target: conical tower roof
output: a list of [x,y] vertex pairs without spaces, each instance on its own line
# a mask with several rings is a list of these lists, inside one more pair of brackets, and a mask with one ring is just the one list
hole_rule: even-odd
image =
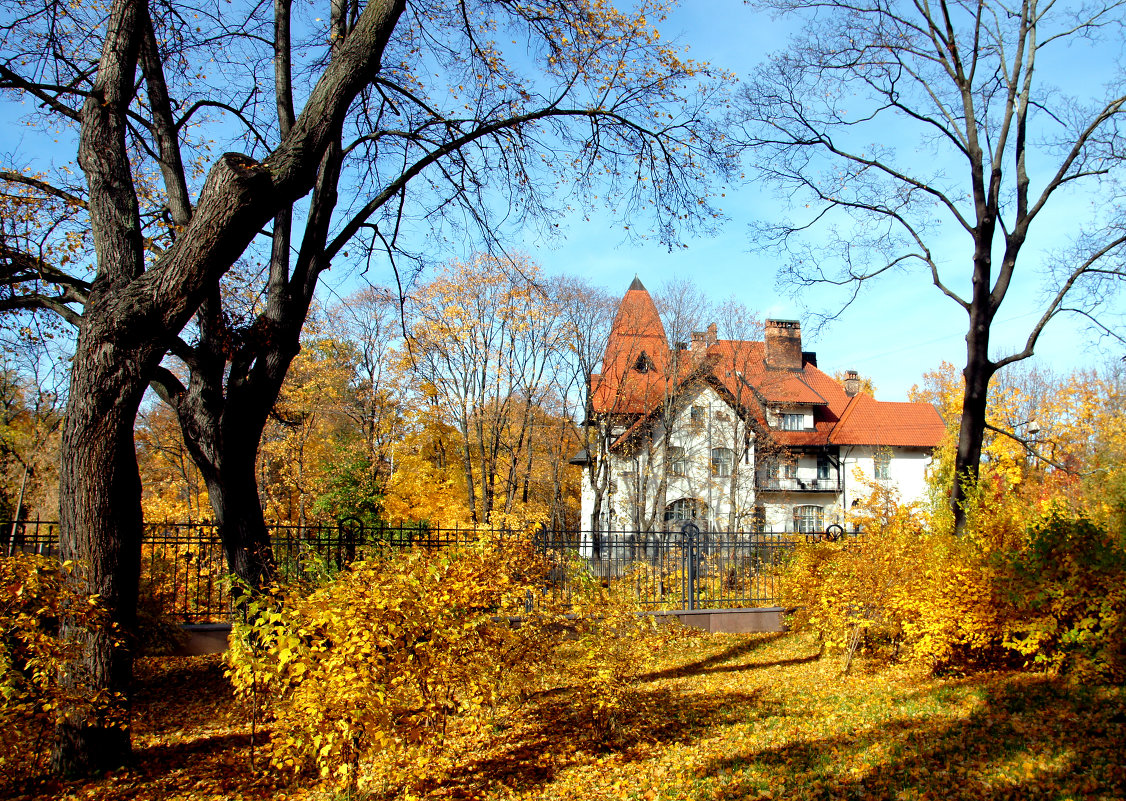
[[624,296],[614,319],[602,363],[602,373],[595,382],[593,395],[594,411],[604,413],[641,413],[647,411],[664,391],[669,361],[669,346],[664,328],[652,298],[639,278],[635,277]]

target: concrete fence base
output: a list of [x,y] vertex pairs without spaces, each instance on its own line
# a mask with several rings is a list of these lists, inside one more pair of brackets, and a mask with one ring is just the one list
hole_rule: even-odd
[[763,608],[675,610],[648,613],[656,616],[675,617],[684,625],[714,633],[780,633],[785,631],[784,616],[787,610],[783,606]]
[[[787,610],[783,607],[761,608],[674,610],[643,613],[660,618],[676,618],[684,625],[714,633],[780,633],[785,631],[784,616]],[[186,624],[182,626],[186,637],[177,655],[187,656],[220,653],[227,651],[231,626],[228,622],[207,624]]]

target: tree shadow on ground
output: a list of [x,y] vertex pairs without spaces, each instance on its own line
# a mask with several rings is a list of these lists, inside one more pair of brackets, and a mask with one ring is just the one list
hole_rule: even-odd
[[573,691],[539,699],[537,703],[525,709],[521,719],[496,739],[488,754],[462,761],[456,769],[420,790],[463,798],[502,788],[513,793],[527,793],[548,784],[559,771],[609,756],[624,764],[650,758],[652,746],[689,742],[705,728],[742,721],[754,716],[759,703],[759,693],[682,694],[665,689],[640,689],[629,695],[617,716],[613,732],[608,734],[594,725],[591,706]]
[[[843,733],[810,741],[792,742],[772,749],[734,753],[703,764],[696,776],[722,781],[712,797],[723,799],[753,797],[764,788],[777,792],[784,776],[784,796],[808,799],[890,799],[903,797],[986,800],[1077,797],[1126,798],[1126,769],[1121,760],[1121,744],[1126,736],[1126,723],[1121,700],[1093,704],[1093,697],[1046,676],[990,681],[980,691],[984,704],[965,719],[930,721],[904,717],[857,733]],[[874,767],[858,770],[862,754],[875,747],[883,750],[889,758]]]
[[[648,682],[664,679],[682,678],[718,672],[729,672],[761,666],[741,664],[732,665],[727,663],[763,648],[777,641],[785,635],[780,633],[744,638],[731,646],[716,654],[688,664],[676,666],[638,676],[637,681]],[[816,659],[815,655],[809,659]],[[786,660],[787,664],[793,660]]]
[[[0,797],[16,799],[95,798],[99,801],[133,801],[137,799],[161,799],[175,796],[272,798],[277,781],[251,764],[251,740],[248,709],[234,699],[231,687],[224,675],[222,658],[216,655],[201,657],[138,659],[135,674],[132,723],[134,752],[128,766],[100,777],[65,781],[44,775],[18,788],[0,789]],[[260,732],[257,738],[259,745],[265,740]]]

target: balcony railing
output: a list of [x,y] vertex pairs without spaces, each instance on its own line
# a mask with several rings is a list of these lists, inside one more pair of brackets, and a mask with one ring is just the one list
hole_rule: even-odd
[[841,486],[839,477],[827,478],[773,478],[761,476],[756,476],[756,490],[760,492],[840,492]]

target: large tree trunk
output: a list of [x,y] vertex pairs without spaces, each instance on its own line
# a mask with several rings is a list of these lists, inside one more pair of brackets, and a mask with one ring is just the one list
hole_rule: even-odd
[[964,534],[966,519],[966,503],[969,489],[977,482],[986,422],[989,382],[997,368],[988,358],[989,333],[992,316],[986,295],[980,302],[976,301],[970,310],[970,327],[967,336],[967,363],[963,370],[964,384],[963,404],[951,497],[955,534]]
[[67,775],[105,771],[122,764],[130,752],[129,687],[132,665],[131,637],[136,617],[142,526],[139,479],[133,437],[135,415],[145,387],[144,370],[151,359],[117,346],[104,327],[96,331],[87,328],[81,337],[74,364],[62,442],[60,544],[62,558],[78,564],[74,577],[83,592],[96,593],[109,616],[96,627],[81,630],[64,624],[64,636],[81,644],[82,658],[68,665],[61,677],[64,687],[82,701],[63,709],[52,759],[53,770]]
[[[253,426],[249,425],[234,441],[225,438],[217,480],[208,484],[209,497],[231,575],[237,578],[242,586],[234,595],[240,598],[242,587],[252,591],[266,585],[276,577],[276,565],[269,535],[259,497],[256,472],[256,458],[261,429],[255,435]],[[225,414],[224,422],[233,421],[235,414]]]
[[89,211],[98,268],[81,320],[61,450],[60,537],[64,557],[75,559],[81,589],[98,593],[110,619],[93,630],[65,629],[65,633],[82,644],[82,656],[65,666],[63,682],[81,693],[62,710],[51,765],[62,773],[100,771],[117,766],[129,756],[128,689],[132,660],[128,641],[116,646],[114,636],[131,634],[136,610],[141,534],[140,486],[133,442],[134,419],[142,396],[164,352],[213,286],[275,212],[312,188],[320,158],[338,138],[349,103],[378,71],[379,58],[403,10],[403,0],[371,1],[311,93],[298,123],[270,156],[267,168],[240,154],[224,154],[210,172],[185,234],[146,271],[139,214],[125,139],[127,111],[133,101],[138,53],[149,22],[144,0],[115,0],[109,13],[97,78],[83,107],[79,159],[89,187]]

